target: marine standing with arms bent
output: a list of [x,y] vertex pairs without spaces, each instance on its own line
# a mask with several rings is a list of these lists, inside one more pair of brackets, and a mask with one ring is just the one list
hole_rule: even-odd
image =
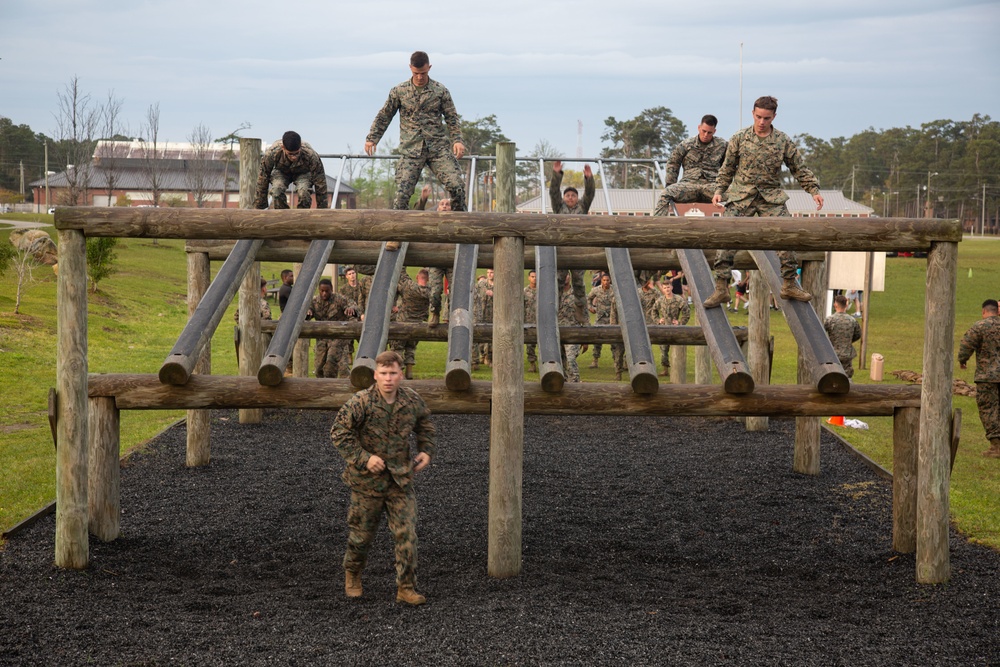
[[988,299],[982,303],[982,318],[967,331],[961,340],[958,356],[960,367],[964,370],[974,351],[976,355],[976,370],[974,379],[976,386],[976,398],[981,421],[987,438],[991,444],[990,448],[983,452],[983,456],[990,458],[1000,458],[1000,312],[997,300]]
[[[773,216],[790,217],[785,203],[788,197],[781,188],[781,165],[785,164],[804,190],[813,196],[819,210],[823,205],[818,180],[805,165],[797,146],[787,135],[772,126],[776,114],[777,100],[769,96],[757,98],[754,104],[752,126],[741,130],[730,139],[724,162],[717,177],[712,204],[720,204],[725,194],[726,215],[732,217]],[[728,287],[731,277],[735,250],[719,250],[714,264],[715,292],[703,302],[706,308],[719,306],[730,300]],[[813,297],[797,284],[798,261],[793,251],[778,251],[783,281],[780,298],[808,302]]]

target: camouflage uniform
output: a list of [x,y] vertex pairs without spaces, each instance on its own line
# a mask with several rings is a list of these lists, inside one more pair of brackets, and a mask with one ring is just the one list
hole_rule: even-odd
[[[524,287],[523,291],[524,311],[524,324],[535,324],[537,312],[537,288],[533,288],[529,285]],[[527,356],[528,363],[537,363],[536,344],[532,343],[526,344]]]
[[[614,290],[610,287],[606,290],[599,285],[591,290],[587,298],[588,306],[596,311],[596,317],[595,324],[608,324],[610,321],[611,311],[614,306]],[[593,358],[595,363],[599,360],[602,350],[602,344],[596,342],[593,346]]]
[[[616,374],[625,372],[626,368],[625,357],[625,348],[623,343],[615,343],[611,345],[612,357]],[[612,295],[612,305],[610,309],[609,324],[616,325],[620,324],[617,310],[614,298]]]
[[[408,387],[399,387],[395,402],[390,406],[384,401],[376,385],[353,395],[341,408],[331,429],[331,440],[346,463],[342,478],[352,491],[347,520],[349,532],[343,564],[345,570],[360,573],[363,569],[383,511],[387,513],[389,527],[394,541],[397,584],[401,587],[415,587],[416,581],[417,547],[416,523],[417,515],[416,497],[412,482],[413,472],[411,462],[409,435],[414,432],[418,451],[433,457],[435,433],[428,408],[418,393]],[[385,460],[385,468],[380,474],[367,471],[368,459],[374,454]]]
[[[804,190],[815,197],[820,191],[818,180],[805,165],[797,146],[786,134],[772,127],[769,136],[762,138],[757,136],[752,126],[740,131],[730,139],[725,159],[715,183],[715,193],[725,196],[726,216],[744,217],[761,216],[790,217],[785,203],[788,197],[781,188],[781,165],[785,164]],[[719,250],[714,265],[715,277],[730,281],[735,250]],[[798,262],[794,251],[777,251],[783,278],[795,280],[797,276]]]
[[839,313],[835,312],[826,318],[824,322],[824,328],[832,344],[840,362],[843,367],[848,378],[854,377],[853,360],[856,355],[856,351],[852,343],[861,338],[861,328],[856,318],[845,313]]
[[646,325],[659,324],[659,319],[665,319],[666,309],[665,301],[662,293],[655,287],[648,290],[639,286],[638,291],[640,303],[644,316]]
[[[708,144],[704,144],[697,135],[683,141],[675,147],[667,163],[665,178],[666,186],[653,215],[665,216],[673,214],[672,204],[676,202],[681,203],[710,203],[714,194],[715,182],[726,153],[727,142],[715,135]],[[678,174],[683,166],[683,176],[678,183]]]
[[[553,214],[567,214],[584,215],[588,214],[596,192],[594,176],[585,179],[584,194],[575,206],[571,208],[564,202],[561,186],[563,172],[553,172],[549,190]],[[572,289],[577,307],[583,312],[586,312],[587,295],[584,284],[585,270],[572,270]],[[561,287],[565,282],[568,270],[558,270],[557,283]]]
[[[358,274],[355,286],[352,286],[345,280],[337,291],[350,302],[355,304],[356,310],[355,315],[349,317],[349,321],[361,321],[366,306],[368,290],[371,286],[363,280],[363,276]],[[348,341],[348,351],[350,355],[349,363],[353,358],[355,338]]]
[[[477,281],[474,294],[474,322],[493,323],[493,295],[486,292],[492,292],[494,285],[487,282],[486,278],[484,277]],[[492,364],[492,343],[480,343],[477,346],[479,360],[485,363]]]
[[[580,353],[581,344],[563,344],[562,349],[562,360],[566,381],[575,383],[581,381],[577,359]],[[576,316],[576,300],[572,290],[563,291],[557,313],[557,321],[560,326],[580,325]]]
[[[446,269],[435,267],[429,269],[428,286],[430,290],[430,313],[440,315],[442,307],[442,299],[444,292],[444,285],[446,278],[450,285],[452,278],[452,268]],[[422,196],[414,206],[414,210],[425,210],[427,202]]]
[[[350,339],[334,339],[320,338],[316,340],[315,361],[315,375],[319,378],[350,377]],[[314,297],[311,304],[311,319],[318,321],[348,321],[349,317],[345,311],[350,308],[356,309],[356,305],[339,293],[332,293],[329,300],[324,300],[319,296]]]
[[[672,325],[676,319],[678,325],[686,325],[690,319],[690,307],[685,298],[675,293],[669,297],[662,295],[661,305],[663,318],[667,325]],[[670,366],[669,355],[670,344],[660,344],[661,358],[661,364],[664,369],[669,369]]]
[[394,87],[390,92],[386,103],[376,116],[366,140],[377,144],[395,115],[400,113],[400,143],[398,149],[400,155],[395,176],[396,192],[392,209],[406,210],[424,166],[428,166],[445,187],[451,196],[452,211],[466,211],[466,192],[463,172],[452,152],[454,143],[462,143],[460,119],[450,93],[441,83],[429,79],[425,86],[419,87],[408,80]]
[[[259,301],[260,313],[260,318],[263,320],[272,320],[272,314],[270,306],[266,298],[261,297]],[[239,308],[237,307],[234,313],[234,320],[236,324],[239,324]]]
[[328,193],[325,173],[322,161],[314,149],[306,142],[302,142],[298,159],[292,163],[284,154],[280,140],[272,144],[264,153],[258,178],[254,206],[257,210],[268,208],[267,195],[271,195],[274,209],[289,209],[286,192],[290,183],[294,183],[298,196],[297,208],[311,208],[310,185],[315,189],[317,208],[328,208]]
[[[404,269],[400,276],[397,287],[397,300],[398,309],[392,320],[400,322],[426,322],[430,295],[429,286],[421,286],[408,275]],[[390,349],[398,352],[403,356],[405,365],[415,365],[415,351],[418,341],[412,340],[403,341],[399,340],[392,340],[388,342]]]
[[1000,439],[1000,315],[980,319],[964,335],[960,343],[958,358],[960,364],[965,364],[975,351],[977,361],[974,379],[976,384],[977,402],[981,420],[988,440]]

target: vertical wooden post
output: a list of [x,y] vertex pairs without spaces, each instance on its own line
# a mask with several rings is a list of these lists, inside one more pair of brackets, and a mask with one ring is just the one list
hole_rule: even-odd
[[681,345],[671,345],[669,352],[670,367],[669,378],[672,384],[687,384],[687,346]]
[[[241,285],[239,294],[240,334],[240,348],[239,371],[241,376],[256,376],[263,357],[264,349],[260,326],[260,262],[255,262],[253,268],[246,273]],[[240,138],[240,209],[252,209],[257,177],[261,161],[261,143],[260,139]],[[241,424],[260,423],[263,411],[259,409],[239,409],[239,419]]]
[[934,242],[928,255],[925,308],[925,336],[919,433],[916,566],[918,583],[943,583],[950,579],[949,520],[950,446],[952,410],[952,379],[954,360],[954,328],[957,274],[957,244],[953,242]]
[[[707,345],[698,345],[695,349],[695,384],[703,385],[713,383],[712,365],[711,353]],[[692,310],[695,317],[695,322],[700,325],[697,315],[697,309],[692,306]]]
[[[186,451],[186,466],[193,467],[207,465],[210,461],[210,410],[188,410],[186,421],[187,438]],[[211,281],[210,262],[208,253],[188,253],[188,305],[189,317],[192,315],[209,287]],[[203,374],[211,374],[211,344],[209,343],[205,348],[194,369],[194,373]]]
[[911,553],[916,550],[917,492],[917,453],[919,438],[920,412],[919,408],[895,408],[893,419],[893,530],[892,537],[894,550],[903,553]]
[[[747,361],[756,387],[769,385],[769,321],[770,317],[769,302],[770,291],[763,273],[758,269],[752,274],[750,284],[750,298],[748,332],[748,346]],[[746,431],[767,431],[769,426],[768,417],[746,417]]]
[[57,352],[56,375],[57,411],[55,564],[64,568],[85,568],[89,561],[88,511],[87,491],[88,423],[87,379],[88,369],[87,329],[87,297],[86,246],[84,234],[78,230],[58,230],[60,263],[57,284]]
[[88,496],[89,518],[89,532],[102,541],[111,541],[117,538],[120,532],[120,415],[113,397],[98,397],[89,399],[89,427]]
[[[309,364],[310,348],[312,339],[308,338],[299,338],[295,344],[293,351],[293,376],[299,378],[305,378],[309,377]],[[297,283],[302,265],[301,263],[293,263],[293,271],[294,279]],[[358,278],[360,281],[361,277],[359,274]]]
[[[488,536],[488,574],[493,577],[517,576],[521,570],[523,442],[524,428],[523,290],[524,268],[524,241],[517,237],[495,238],[494,251],[495,284],[494,291],[493,376],[492,391]],[[515,144],[510,141],[497,144],[497,212],[515,212]]]
[[[799,474],[818,475],[820,471],[820,446],[821,424],[820,417],[798,417],[796,421],[796,426],[793,461],[793,470]],[[825,262],[806,261],[802,265],[802,284],[804,289],[813,295],[811,304],[819,317],[823,317],[826,309],[827,287],[827,275]],[[799,384],[810,384],[814,381],[800,348],[798,355],[797,380]]]

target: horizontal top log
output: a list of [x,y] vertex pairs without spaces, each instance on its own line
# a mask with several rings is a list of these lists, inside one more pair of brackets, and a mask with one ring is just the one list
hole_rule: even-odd
[[[849,394],[825,395],[808,386],[796,385],[759,386],[750,394],[734,395],[725,393],[719,385],[661,385],[655,395],[637,395],[624,383],[566,383],[560,393],[545,392],[537,383],[524,383],[524,414],[548,415],[599,414],[617,416],[682,415],[695,416],[763,416],[784,417],[840,415],[851,416],[889,416],[896,407],[919,407],[921,386],[917,385],[853,385]],[[91,374],[88,383],[88,397],[114,397],[117,409],[216,409],[261,408],[337,409],[355,392],[347,379],[286,378],[279,386],[261,386],[256,377],[193,375],[186,386],[162,385],[156,375]],[[468,391],[449,392],[443,380],[406,381],[406,385],[418,391],[433,412],[445,414],[489,414],[492,383],[475,380]]]
[[[411,266],[451,268],[454,260],[455,245],[438,243],[411,243],[408,247],[406,261]],[[346,265],[376,264],[382,243],[371,241],[337,241],[330,255],[329,262]],[[565,247],[558,250],[559,267],[570,269],[608,269],[604,249]],[[267,240],[257,254],[258,261],[302,262],[309,245],[308,241]],[[674,249],[630,249],[633,269],[671,270],[682,268]],[[187,253],[207,253],[210,260],[221,261],[227,258],[235,242],[224,240],[194,240],[186,242]],[[478,249],[478,268],[493,268],[493,245],[483,245]],[[757,268],[748,252],[738,251],[734,260],[734,268],[743,270]],[[802,252],[797,254],[799,261],[825,261],[825,252]],[[534,246],[525,246],[525,269],[535,269]],[[715,250],[705,250],[714,259]]]
[[825,218],[641,217],[598,215],[551,215],[481,212],[398,211],[366,209],[285,210],[93,207],[58,207],[54,216],[57,229],[78,229],[88,236],[199,239],[317,239],[491,244],[494,237],[511,236],[524,238],[526,244],[557,246],[677,248],[720,248],[838,251],[928,251],[934,241],[961,242],[962,230],[958,220],[896,218]]

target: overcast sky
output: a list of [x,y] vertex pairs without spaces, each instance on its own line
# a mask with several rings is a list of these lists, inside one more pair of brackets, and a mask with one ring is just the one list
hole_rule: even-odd
[[[765,93],[780,99],[775,126],[790,134],[806,133],[826,139],[874,128],[913,126],[939,119],[967,120],[976,112],[1000,119],[1000,5],[996,0],[843,0],[825,3],[780,0],[676,2],[641,0],[554,2],[508,0],[504,2],[298,1],[163,0],[0,0],[3,29],[0,38],[0,115],[53,136],[59,93],[74,75],[97,102],[113,90],[135,135],[148,105],[160,103],[162,140],[185,141],[197,124],[205,123],[218,138],[249,122],[245,135],[271,141],[293,128],[322,153],[359,152],[373,118],[391,87],[409,77],[408,55],[417,48],[431,54],[431,76],[450,88],[460,113],[469,120],[495,113],[502,130],[525,155],[543,138],[570,157],[577,154],[577,120],[583,123],[582,151],[588,157],[599,154],[605,117],[632,118],[648,107],[666,106],[693,131],[703,113],[719,116],[719,135],[727,137],[740,127],[740,43],[743,47],[743,125],[749,124],[751,101]],[[398,140],[396,121],[386,135]]]

